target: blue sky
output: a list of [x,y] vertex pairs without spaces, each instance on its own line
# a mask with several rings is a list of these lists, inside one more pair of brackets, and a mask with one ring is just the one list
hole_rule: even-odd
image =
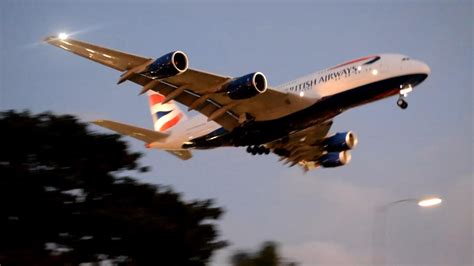
[[217,253],[213,265],[225,265],[230,252],[239,248],[254,248],[264,240],[279,241],[284,255],[308,265],[363,265],[370,262],[374,207],[395,200],[434,194],[443,196],[445,203],[436,209],[421,209],[409,204],[393,207],[387,215],[387,264],[428,265],[472,265],[472,209],[473,201],[472,136],[473,10],[471,1],[403,1],[221,2],[85,1],[7,1],[0,2],[1,47],[0,82],[0,109],[28,109],[34,112],[74,113],[86,121],[99,118],[112,119],[148,128],[152,126],[145,97],[137,96],[140,88],[132,83],[115,85],[120,73],[40,42],[43,37],[63,31],[74,32],[76,38],[144,56],[157,57],[169,51],[180,49],[187,52],[192,67],[233,76],[259,71],[265,73],[272,86],[357,57],[385,52],[401,53],[426,62],[432,69],[431,76],[408,96],[409,108],[402,112],[395,104],[396,98],[391,98],[348,111],[335,119],[333,131],[353,130],[359,135],[359,145],[353,152],[353,160],[348,166],[314,171],[305,174],[298,168],[287,168],[279,163],[276,156],[252,157],[239,147],[196,152],[193,160],[183,162],[163,152],[144,149],[142,143],[129,139],[132,149],[145,153],[142,163],[152,166],[153,171],[144,175],[141,180],[172,186],[187,198],[214,198],[227,212],[219,224],[223,238],[232,241],[230,247]]

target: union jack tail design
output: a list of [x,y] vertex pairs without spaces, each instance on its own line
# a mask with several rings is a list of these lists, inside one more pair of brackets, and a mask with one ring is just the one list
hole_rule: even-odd
[[162,103],[165,98],[164,96],[158,93],[153,91],[149,91],[148,94],[149,98],[150,110],[153,120],[154,126],[155,131],[164,132],[169,130],[180,122],[187,118],[185,114],[181,111],[174,101],[170,101],[166,103]]

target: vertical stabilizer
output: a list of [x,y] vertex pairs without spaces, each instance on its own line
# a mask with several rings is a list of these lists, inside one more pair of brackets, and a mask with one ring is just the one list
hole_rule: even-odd
[[178,124],[179,122],[187,119],[186,115],[184,114],[173,100],[163,104],[164,96],[154,91],[148,91],[150,110],[153,120],[154,127],[155,131],[164,132],[168,131]]

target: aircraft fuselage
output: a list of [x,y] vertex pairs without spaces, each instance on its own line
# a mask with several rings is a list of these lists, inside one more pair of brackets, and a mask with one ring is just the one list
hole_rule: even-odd
[[[301,130],[308,127],[328,120],[349,109],[398,94],[404,88],[408,87],[413,88],[424,80],[430,72],[430,68],[423,62],[411,59],[404,55],[392,54],[383,54],[381,55],[364,57],[321,71],[303,77],[278,86],[274,89],[290,94],[295,94],[310,100],[306,105],[288,108],[288,113],[270,120],[262,121],[251,121],[243,124],[230,132],[223,130],[214,131],[209,134],[194,139],[184,147],[190,147],[204,149],[222,146],[242,146],[263,144],[283,137],[294,131]],[[294,112],[295,108],[300,109]]]

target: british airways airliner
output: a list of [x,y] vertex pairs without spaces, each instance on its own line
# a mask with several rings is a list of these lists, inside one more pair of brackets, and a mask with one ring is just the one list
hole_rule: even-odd
[[[224,76],[189,68],[188,56],[183,51],[174,51],[156,59],[139,56],[72,39],[63,34],[46,38],[46,42],[83,57],[123,72],[118,82],[132,81],[142,87],[140,94],[148,94],[151,115],[153,119],[153,130],[146,129],[109,120],[99,120],[92,123],[145,142],[145,147],[165,150],[184,160],[191,158],[193,149],[209,149],[227,146],[237,147],[245,146],[252,155],[275,153],[286,165],[300,165],[305,171],[320,167],[337,167],[347,164],[352,159],[349,151],[355,147],[358,141],[356,135],[351,131],[329,134],[333,118],[346,110],[388,97],[398,95],[397,105],[404,110],[408,107],[406,96],[429,75],[430,69],[427,64],[401,54],[384,54],[372,55],[349,61],[305,76],[275,87],[269,87],[264,73],[256,72],[238,77]],[[177,102],[200,113],[190,118],[178,107]]]

